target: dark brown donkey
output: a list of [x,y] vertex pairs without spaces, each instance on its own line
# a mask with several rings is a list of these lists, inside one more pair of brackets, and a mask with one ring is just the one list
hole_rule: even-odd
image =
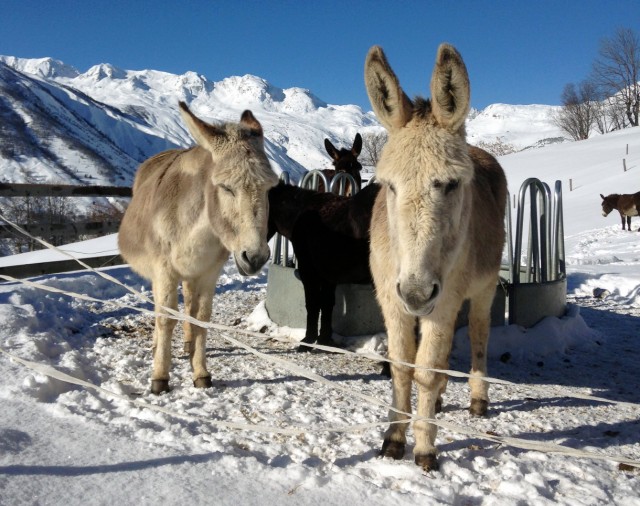
[[[332,159],[334,167],[334,169],[324,169],[322,172],[330,183],[333,177],[338,173],[343,172],[352,176],[357,184],[357,189],[353,190],[348,182],[345,191],[345,195],[354,195],[361,187],[361,177],[360,173],[362,166],[357,159],[361,152],[362,148],[362,137],[358,132],[354,139],[353,145],[351,149],[342,148],[338,150],[330,141],[329,139],[325,139],[325,149]],[[318,191],[329,191],[324,186],[323,182],[319,181]]]
[[[298,263],[298,272],[304,288],[307,322],[305,336],[302,342],[335,346],[332,336],[332,316],[335,299],[336,285],[345,283],[368,284],[372,282],[369,264],[369,226],[373,204],[379,188],[374,182],[350,197],[339,196],[329,192],[319,192],[281,183],[269,191],[269,239],[276,231],[291,241]],[[298,351],[308,351],[309,347],[301,346]],[[318,321],[320,317],[320,329],[318,333]]]
[[614,209],[618,211],[620,215],[622,223],[622,229],[625,230],[625,219],[626,217],[627,229],[631,232],[631,216],[640,216],[640,192],[633,194],[611,194],[605,197],[601,193],[600,195],[603,200],[602,203],[602,212],[605,217]]

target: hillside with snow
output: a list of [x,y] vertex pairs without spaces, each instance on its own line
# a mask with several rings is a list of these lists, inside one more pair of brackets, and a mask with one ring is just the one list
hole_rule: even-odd
[[[164,149],[189,146],[192,141],[181,120],[177,106],[178,99],[186,101],[197,115],[208,121],[237,121],[243,109],[251,109],[264,126],[267,153],[276,172],[288,172],[295,181],[307,170],[328,168],[331,162],[323,147],[325,137],[337,146],[351,146],[356,133],[378,132],[382,129],[371,111],[363,111],[356,105],[329,105],[308,90],[297,87],[281,89],[256,76],[231,76],[215,83],[194,72],[177,75],[151,70],[123,70],[108,64],[95,65],[83,73],[52,58],[28,59],[0,56],[0,160],[0,179],[9,182],[39,182],[81,184],[130,185],[138,163]],[[550,120],[552,106],[495,104],[482,111],[473,111],[467,123],[470,143],[499,143],[509,145],[515,151],[559,141],[563,136]]]

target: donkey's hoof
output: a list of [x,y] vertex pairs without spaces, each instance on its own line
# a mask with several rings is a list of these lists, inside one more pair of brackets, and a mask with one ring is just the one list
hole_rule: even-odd
[[437,399],[435,405],[435,413],[437,414],[442,412],[442,399]]
[[211,377],[203,377],[201,378],[197,378],[194,382],[194,387],[199,388],[211,388],[212,386],[212,382]]
[[480,417],[484,417],[487,415],[489,402],[487,400],[481,399],[472,399],[469,411],[471,415]]
[[297,352],[304,353],[310,352],[314,349],[312,347],[301,345],[299,345],[296,349]]
[[169,379],[161,379],[159,380],[151,380],[151,392],[156,395],[158,395],[164,392],[170,392],[169,383]]
[[184,342],[183,348],[183,352],[188,355],[191,355],[192,346],[192,342]]
[[385,439],[383,442],[382,448],[378,456],[385,457],[390,457],[395,460],[399,460],[404,457],[405,449],[405,443],[397,442]]
[[439,469],[439,465],[435,454],[427,454],[423,455],[415,455],[415,461],[416,465],[421,466],[423,470],[428,472],[431,471],[435,471]]

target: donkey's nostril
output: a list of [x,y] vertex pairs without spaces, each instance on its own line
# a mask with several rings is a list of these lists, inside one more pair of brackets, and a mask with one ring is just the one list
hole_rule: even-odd
[[252,252],[245,250],[241,252],[240,256],[243,267],[244,275],[251,275],[259,271],[269,258],[270,254],[270,250],[267,248],[265,252]]
[[434,308],[436,299],[440,296],[441,286],[437,281],[430,284],[407,283],[403,285],[400,281],[396,283],[396,290],[397,294],[404,304],[406,309],[412,314],[420,316],[429,314]]
[[429,301],[431,301],[437,298],[439,294],[440,290],[440,286],[437,282],[433,284],[433,287],[431,295],[429,298]]

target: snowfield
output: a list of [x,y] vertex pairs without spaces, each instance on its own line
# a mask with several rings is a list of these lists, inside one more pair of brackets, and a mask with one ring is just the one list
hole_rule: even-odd
[[[267,265],[258,277],[242,278],[230,261],[219,279],[206,351],[214,388],[194,389],[188,360],[182,352],[180,324],[176,327],[170,392],[160,396],[150,394],[152,321],[149,284],[122,265],[97,272],[81,271],[0,284],[0,504],[122,504],[311,505],[318,504],[585,505],[640,505],[640,342],[640,287],[639,218],[633,218],[634,232],[621,231],[618,216],[601,216],[599,193],[637,192],[640,166],[640,136],[638,127],[577,143],[564,143],[501,157],[513,196],[527,177],[537,177],[551,186],[557,178],[563,180],[568,296],[566,316],[546,318],[530,329],[508,326],[492,328],[488,370],[493,380],[489,417],[480,419],[468,415],[469,392],[464,375],[470,368],[465,328],[457,331],[443,413],[437,417],[440,471],[425,473],[413,463],[411,429],[405,459],[398,461],[377,458],[391,400],[391,382],[380,374],[379,354],[384,354],[385,336],[343,337],[348,349],[341,353],[296,353],[303,330],[278,328],[264,311]],[[291,89],[274,104],[316,107],[314,96]],[[114,251],[115,235],[85,244],[69,245],[68,251]],[[0,265],[29,262],[54,253],[36,253],[0,259]],[[104,67],[93,71],[118,78],[118,70]],[[65,80],[78,75],[58,69]],[[622,172],[622,157],[630,170]]]
[[[637,468],[618,462],[640,463],[640,396],[636,372],[639,306],[624,289],[601,301],[588,294],[590,283],[578,281],[565,318],[548,318],[532,329],[494,328],[490,353],[490,375],[516,385],[493,384],[490,416],[484,420],[468,416],[468,387],[463,379],[451,378],[440,420],[459,429],[441,428],[438,436],[441,470],[425,475],[412,461],[410,446],[403,462],[377,458],[391,392],[389,380],[381,376],[378,362],[360,356],[295,352],[296,331],[289,340],[269,337],[280,333],[264,316],[265,275],[243,280],[229,264],[214,303],[214,322],[234,328],[257,330],[257,335],[210,330],[207,355],[215,383],[209,391],[192,388],[189,362],[182,352],[179,327],[175,341],[171,393],[157,397],[150,394],[152,318],[133,309],[80,300],[25,285],[7,284],[0,289],[2,350],[28,363],[4,355],[0,360],[3,387],[0,438],[0,480],[5,504],[88,504],[139,503],[292,504],[341,503],[345,500],[376,504],[638,504],[640,485]],[[81,272],[44,278],[37,283],[128,306],[143,306],[133,294],[96,275]],[[519,448],[492,439],[512,437],[534,445],[551,444],[591,455],[578,457]],[[470,368],[463,329],[458,334],[450,368],[464,372]],[[109,268],[108,273],[148,295],[148,285],[125,267]],[[347,339],[353,351],[381,351],[381,337]],[[47,375],[46,366],[101,389],[84,388]],[[609,245],[629,236],[608,228]],[[244,345],[275,360],[286,362],[285,366],[254,355]],[[618,404],[595,402],[588,395],[608,398]],[[320,374],[329,384],[319,383],[304,377]],[[242,348],[226,338],[241,340]]]

